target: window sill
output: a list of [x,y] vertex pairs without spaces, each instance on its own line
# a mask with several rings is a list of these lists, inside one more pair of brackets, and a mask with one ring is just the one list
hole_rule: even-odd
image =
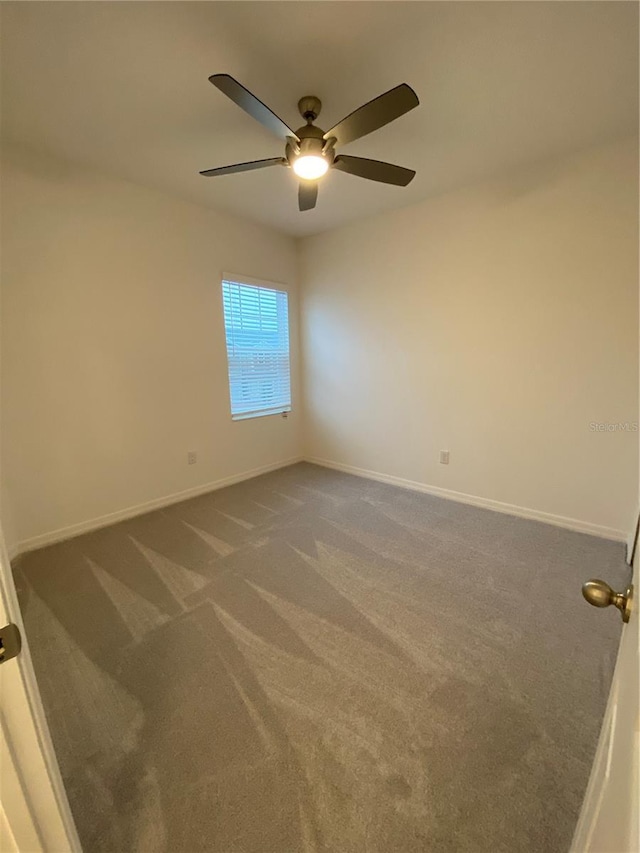
[[287,409],[279,409],[275,411],[272,410],[233,415],[231,416],[233,421],[242,421],[259,418],[268,417],[279,416],[286,419],[292,410],[289,408]]

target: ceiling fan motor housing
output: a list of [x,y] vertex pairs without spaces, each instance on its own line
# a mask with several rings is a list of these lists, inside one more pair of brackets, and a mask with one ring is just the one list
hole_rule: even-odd
[[299,142],[295,148],[291,145],[287,144],[287,158],[291,165],[292,159],[298,156],[312,156],[323,157],[328,160],[330,166],[333,162],[334,156],[333,147],[327,143],[324,138],[324,130],[313,125],[309,124],[296,130],[296,134],[299,138]]

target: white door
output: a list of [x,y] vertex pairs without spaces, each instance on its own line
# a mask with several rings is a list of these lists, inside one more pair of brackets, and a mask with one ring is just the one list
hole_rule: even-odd
[[0,851],[7,853],[80,853],[80,846],[47,727],[21,619],[3,537],[0,526],[0,627],[10,622],[17,624],[22,634],[23,646],[19,656],[0,664]]
[[[629,621],[623,628],[617,661],[604,720],[588,787],[571,849],[572,853],[638,853],[640,849],[640,828],[639,824],[640,798],[639,774],[640,768],[640,591],[638,566],[640,561],[637,547],[634,559],[633,580],[634,594]],[[612,606],[603,611],[593,610],[593,619],[620,618]]]

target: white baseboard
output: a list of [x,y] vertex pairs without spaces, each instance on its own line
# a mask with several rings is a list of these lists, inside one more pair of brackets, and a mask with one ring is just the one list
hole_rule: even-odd
[[292,457],[218,480],[158,498],[63,528],[58,529],[20,541],[9,549],[9,559],[12,560],[24,553],[98,529],[204,494],[217,490],[302,461],[302,457]]
[[256,468],[208,483],[158,498],[133,506],[20,541],[8,548],[8,557],[12,560],[24,553],[81,535],[88,532],[225,487],[303,461],[362,477],[503,513],[547,523],[564,528],[617,541],[628,542],[628,534],[623,531],[578,520],[429,485],[419,482],[310,456],[292,458]]
[[7,546],[6,550],[7,556],[10,564],[21,552],[17,544],[13,544],[15,545]]
[[365,469],[314,457],[306,456],[304,461],[343,472],[447,499],[515,516],[543,522],[578,532],[585,533],[607,539],[625,542],[628,534],[624,531],[579,520],[463,493]]

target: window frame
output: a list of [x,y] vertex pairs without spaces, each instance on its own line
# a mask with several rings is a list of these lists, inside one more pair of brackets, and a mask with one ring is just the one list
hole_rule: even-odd
[[[226,375],[230,418],[234,422],[238,422],[268,417],[277,417],[286,418],[294,409],[294,396],[291,315],[292,289],[287,283],[258,278],[228,271],[222,271],[219,284],[219,301],[221,313],[224,350],[226,365]],[[256,287],[284,293],[287,297],[287,328],[289,348],[289,374],[290,402],[289,406],[276,410],[256,411],[244,414],[232,414],[231,381],[229,373],[229,362],[226,331],[223,288],[224,282],[252,287]]]

